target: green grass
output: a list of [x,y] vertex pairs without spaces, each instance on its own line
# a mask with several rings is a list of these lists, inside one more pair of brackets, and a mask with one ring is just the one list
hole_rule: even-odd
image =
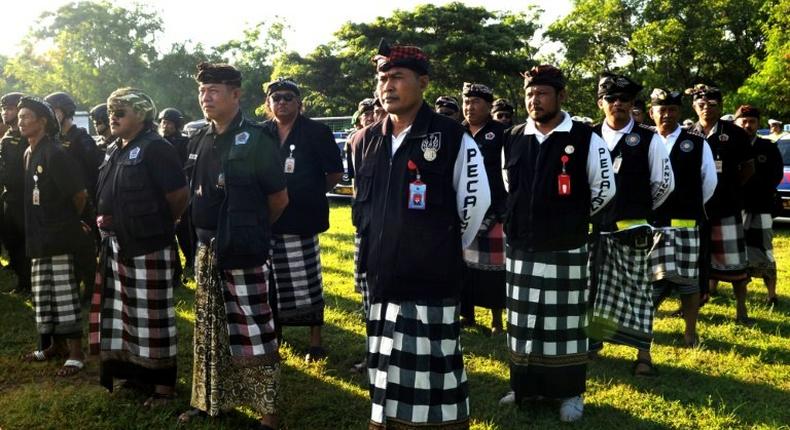
[[[765,289],[761,281],[751,283],[748,307],[757,324],[753,329],[734,326],[734,301],[729,283],[721,286],[722,295],[703,308],[699,325],[702,347],[694,350],[681,349],[683,321],[668,314],[678,306],[678,300],[668,300],[659,310],[655,325],[654,361],[662,374],[656,379],[634,379],[629,373],[635,350],[607,344],[599,359],[589,366],[585,418],[574,426],[558,423],[556,404],[528,404],[519,408],[498,406],[497,401],[508,389],[507,349],[504,335],[492,339],[480,328],[465,329],[461,337],[470,384],[472,429],[544,429],[565,428],[594,429],[719,429],[742,428],[763,429],[790,428],[790,281],[790,228],[779,226],[774,245],[779,264],[780,305],[773,309],[764,307]],[[52,377],[60,363],[23,364],[18,357],[34,348],[36,336],[31,301],[9,292],[14,280],[7,270],[0,273],[0,429],[146,429],[174,428],[177,414],[188,407],[190,392],[194,284],[177,290],[179,342],[178,400],[166,408],[150,411],[142,407],[143,395],[121,390],[111,394],[98,385],[97,360],[93,357],[79,377],[65,380]],[[326,304],[325,344],[330,352],[328,360],[309,365],[302,360],[307,348],[307,328],[285,328],[284,360],[280,408],[282,429],[365,429],[369,410],[365,377],[348,373],[349,366],[363,357],[365,345],[360,299],[353,291],[353,233],[348,205],[333,204],[330,230],[321,236]],[[253,413],[242,409],[208,421],[198,420],[188,428],[203,429],[241,429],[252,423]],[[478,308],[478,320],[490,325],[490,315]]]

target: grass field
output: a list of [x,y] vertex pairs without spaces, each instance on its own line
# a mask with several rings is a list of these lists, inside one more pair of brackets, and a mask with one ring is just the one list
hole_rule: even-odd
[[[498,399],[508,391],[507,349],[504,335],[492,338],[481,328],[465,329],[461,337],[470,384],[472,429],[542,429],[565,428],[592,429],[729,429],[733,428],[790,429],[790,226],[778,226],[774,244],[779,266],[779,306],[771,309],[763,305],[766,295],[761,280],[749,285],[749,313],[758,323],[753,329],[734,325],[734,300],[729,283],[722,286],[720,295],[702,309],[699,326],[702,347],[691,350],[681,348],[683,321],[668,314],[678,306],[678,300],[668,300],[659,310],[655,324],[654,361],[661,373],[656,379],[631,377],[630,368],[635,352],[629,348],[607,345],[599,358],[589,366],[584,420],[571,426],[558,422],[556,404],[527,404],[519,408],[498,405]],[[14,280],[9,271],[0,272],[0,429],[175,429],[177,415],[188,407],[190,397],[194,283],[176,291],[179,338],[178,400],[171,405],[154,411],[142,407],[143,395],[121,389],[111,394],[98,385],[97,359],[90,357],[85,371],[71,379],[54,378],[59,362],[23,364],[19,356],[34,349],[36,336],[31,300],[11,293]],[[366,429],[369,405],[365,378],[348,372],[350,365],[363,357],[365,346],[360,297],[353,292],[353,233],[348,205],[333,204],[330,230],[321,236],[326,307],[325,344],[329,351],[329,359],[309,365],[302,360],[307,348],[307,328],[287,328],[284,333],[281,420],[282,429]],[[188,426],[197,429],[245,429],[253,420],[251,412],[241,409],[212,420],[197,420]],[[478,319],[489,325],[491,317],[478,308]]]

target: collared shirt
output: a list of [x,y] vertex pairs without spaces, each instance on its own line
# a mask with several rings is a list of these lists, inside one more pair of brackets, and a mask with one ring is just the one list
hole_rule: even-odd
[[[453,186],[456,193],[456,205],[459,217],[462,221],[462,245],[465,249],[472,243],[480,227],[491,202],[490,189],[482,155],[475,140],[468,133],[464,133],[455,161],[453,175]],[[411,125],[397,135],[391,135],[393,157],[411,130]],[[468,201],[474,201],[475,205],[467,205]],[[474,179],[469,175],[474,172]]]
[[[650,168],[650,181],[652,201],[652,208],[655,209],[663,203],[674,189],[675,185],[669,154],[657,134],[654,132],[649,145],[648,156],[648,161]],[[613,130],[604,120],[601,126],[601,132],[602,136],[610,152],[614,149],[624,135],[631,133],[636,123],[632,118],[627,125],[619,130]]]
[[[595,133],[592,133],[590,143],[586,169],[590,186],[591,196],[591,214],[595,214],[609,202],[614,196],[616,192],[616,186],[614,182],[607,179],[613,176],[611,157],[605,143],[602,138]],[[543,143],[553,132],[570,132],[573,125],[570,115],[563,111],[563,119],[559,125],[552,130],[545,134],[541,133],[537,128],[533,119],[528,117],[524,131],[524,135],[534,135],[538,142]],[[602,187],[602,183],[606,181],[610,185],[606,187]]]
[[[702,189],[703,203],[706,203],[714,194],[718,180],[715,165],[711,149],[705,139],[703,147],[701,171],[702,185]],[[657,134],[665,146],[667,153],[671,153],[672,150],[680,134],[684,130],[678,125],[675,130],[665,137],[659,134]]]

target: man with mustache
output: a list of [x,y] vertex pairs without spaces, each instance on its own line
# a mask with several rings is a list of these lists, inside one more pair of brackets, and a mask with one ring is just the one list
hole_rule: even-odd
[[648,353],[652,337],[653,308],[651,283],[648,274],[648,255],[653,244],[651,227],[646,223],[652,212],[663,203],[674,188],[674,179],[668,153],[657,135],[648,127],[638,123],[632,117],[632,108],[642,86],[626,76],[607,73],[600,78],[598,85],[598,105],[605,115],[604,121],[595,127],[595,131],[606,143],[613,161],[613,169],[618,192],[612,205],[605,209],[602,218],[596,227],[600,230],[591,265],[595,272],[591,296],[594,300],[593,315],[590,330],[592,341],[590,347],[591,352],[601,350],[603,340],[638,348],[638,357],[632,368],[634,375],[655,375]]
[[524,73],[525,100],[528,114],[527,122],[509,129],[505,142],[505,160],[509,189],[505,227],[508,334],[510,353],[510,383],[512,391],[500,400],[501,404],[515,403],[527,398],[561,399],[560,420],[568,422],[580,420],[583,414],[583,394],[585,390],[588,344],[586,316],[588,309],[586,295],[588,272],[588,233],[591,216],[601,210],[613,197],[616,189],[610,156],[605,143],[590,127],[575,121],[560,108],[567,98],[566,81],[562,72],[552,65],[539,65]]
[[429,59],[420,47],[404,45],[391,46],[382,40],[375,58],[378,93],[388,114],[387,119],[366,129],[355,146],[356,192],[352,214],[361,239],[361,258],[366,268],[370,294],[370,307],[367,324],[368,373],[371,401],[370,429],[403,428],[461,429],[469,427],[469,390],[460,344],[459,300],[463,262],[462,251],[475,237],[490,202],[489,187],[481,153],[477,145],[458,122],[437,113],[424,101],[423,95],[429,83]]

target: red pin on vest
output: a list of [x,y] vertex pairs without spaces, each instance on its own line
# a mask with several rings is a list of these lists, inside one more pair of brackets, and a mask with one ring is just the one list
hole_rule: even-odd
[[571,180],[570,176],[566,172],[566,166],[569,161],[569,157],[566,155],[562,155],[560,159],[562,163],[562,172],[557,176],[558,182],[558,194],[561,196],[567,196],[571,194]]

